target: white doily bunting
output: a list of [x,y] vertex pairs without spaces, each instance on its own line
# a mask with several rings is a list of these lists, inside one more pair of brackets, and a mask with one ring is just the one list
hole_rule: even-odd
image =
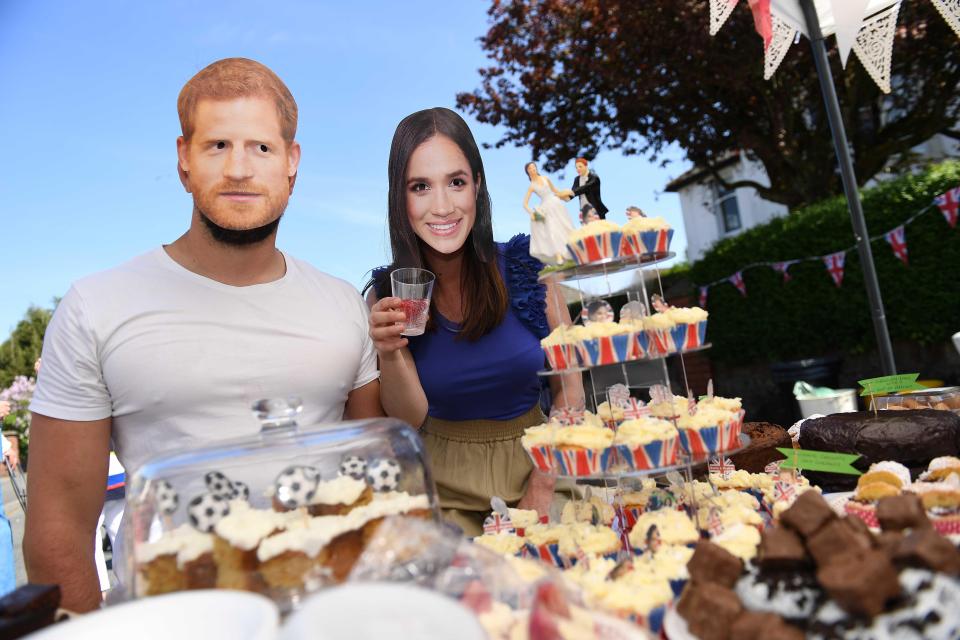
[[710,27],[709,32],[711,36],[715,36],[726,21],[740,0],[710,0]]
[[790,47],[793,43],[798,32],[796,29],[780,19],[777,15],[772,15],[772,38],[769,47],[765,50],[764,65],[764,79],[769,80],[773,75],[783,60]]
[[955,33],[960,37],[960,0],[931,0],[936,8]]
[[897,19],[900,6],[900,2],[868,19],[853,44],[853,48],[858,58],[877,85],[885,93],[889,93],[891,89],[890,82],[893,43],[897,25]]

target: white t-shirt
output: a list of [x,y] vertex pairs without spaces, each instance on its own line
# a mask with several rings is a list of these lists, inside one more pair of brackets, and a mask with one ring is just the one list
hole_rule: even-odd
[[60,302],[45,334],[41,368],[30,408],[36,413],[64,420],[89,421],[112,417],[112,439],[119,459],[129,473],[157,454],[203,446],[214,440],[254,435],[261,428],[249,409],[254,401],[264,398],[298,396],[304,401],[300,424],[341,421],[347,393],[378,378],[375,349],[368,335],[367,308],[356,288],[285,254],[286,274],[277,281],[244,287],[228,286],[189,271],[173,260],[161,247],[112,269],[77,281]]

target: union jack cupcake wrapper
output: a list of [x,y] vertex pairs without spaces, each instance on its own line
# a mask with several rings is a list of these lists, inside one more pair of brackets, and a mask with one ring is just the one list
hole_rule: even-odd
[[676,351],[671,329],[651,329],[645,331],[648,339],[648,355],[653,357],[670,354]]
[[707,322],[706,320],[700,322],[689,324],[687,323],[679,324],[670,330],[671,338],[672,339],[676,350],[683,351],[699,348],[705,343],[705,338]]
[[580,363],[575,344],[569,344],[553,345],[543,348],[550,366],[553,370],[560,370],[578,367]]
[[658,635],[663,627],[663,622],[666,611],[666,607],[662,605],[653,609],[645,616],[634,614],[627,616],[627,619],[637,624],[650,630],[653,634]]
[[555,543],[537,545],[527,542],[524,547],[528,557],[540,560],[553,566],[563,569],[570,565],[564,563],[564,559],[559,552],[559,545]]
[[527,452],[535,466],[539,471],[548,473],[553,472],[553,451],[551,447],[543,445],[527,449]]
[[619,257],[621,252],[622,232],[614,231],[588,237],[572,242],[567,243],[568,250],[577,264],[586,264]]
[[582,361],[589,366],[613,364],[627,361],[630,351],[632,334],[627,333],[611,336],[606,336],[582,341],[579,346],[579,353]]
[[587,476],[606,471],[614,463],[615,455],[615,447],[610,447],[602,449],[567,448],[558,447],[553,449],[555,465],[553,471],[559,475],[570,476]]
[[684,449],[697,459],[705,458],[721,452],[728,451],[739,447],[739,440],[740,428],[732,420],[719,425],[705,427],[698,429],[680,429],[680,440]]
[[627,465],[631,470],[646,470],[669,466],[676,464],[678,453],[678,447],[679,443],[677,437],[672,437],[662,440],[658,440],[635,447],[624,445],[616,445],[619,460]]
[[641,330],[633,334],[632,345],[632,355],[631,359],[642,359],[647,357],[650,346],[650,340],[646,331]]
[[674,229],[664,229],[662,230],[651,230],[638,233],[629,233],[623,234],[621,251],[622,255],[631,256],[637,256],[656,253],[666,253],[669,249],[670,244],[674,233]]
[[688,579],[669,579],[670,587],[673,593],[675,598],[679,598],[684,588],[688,581]]

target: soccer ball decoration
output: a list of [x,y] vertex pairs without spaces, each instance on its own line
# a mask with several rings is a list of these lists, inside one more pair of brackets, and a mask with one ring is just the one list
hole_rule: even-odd
[[307,506],[315,494],[319,481],[319,473],[315,468],[304,466],[291,466],[282,471],[278,476],[275,482],[275,497],[280,504],[289,509],[293,509],[303,506]]
[[179,504],[179,496],[169,483],[161,480],[156,483],[155,493],[155,497],[158,509],[161,513],[169,515],[175,512]]
[[232,498],[248,501],[250,492],[247,484],[241,481],[231,481],[233,488]]
[[395,491],[399,485],[401,470],[399,463],[395,459],[385,458],[374,461],[367,467],[366,476],[367,482],[375,492],[380,492]]
[[210,493],[225,499],[230,499],[234,494],[234,489],[230,480],[222,473],[218,471],[210,471],[205,476],[205,483],[207,488]]
[[364,480],[367,469],[367,463],[364,458],[357,456],[345,456],[341,462],[339,468],[339,474],[342,476],[348,476],[357,480]]
[[211,493],[204,493],[192,499],[187,508],[188,517],[191,525],[199,531],[209,533],[222,518],[228,515],[230,510],[227,498]]

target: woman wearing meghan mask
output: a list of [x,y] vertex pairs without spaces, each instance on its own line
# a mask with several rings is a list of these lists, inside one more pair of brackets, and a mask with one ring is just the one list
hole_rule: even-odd
[[[541,386],[537,371],[545,367],[540,341],[554,327],[570,321],[566,306],[553,288],[536,281],[541,264],[529,255],[529,236],[518,235],[505,244],[493,241],[491,208],[482,161],[473,136],[462,118],[449,109],[435,108],[414,113],[399,123],[390,149],[388,209],[392,265],[374,270],[367,298],[371,306],[370,333],[380,357],[381,400],[387,413],[420,427],[445,517],[463,528],[466,535],[479,535],[493,495],[514,506],[547,515],[553,494],[553,479],[536,471],[519,442],[525,428],[546,421],[540,405]],[[424,268],[436,274],[426,331],[420,336],[402,337],[404,316],[399,299],[391,296],[390,272],[405,267]],[[553,406],[582,406],[583,390],[576,373],[562,383],[558,377],[550,377]],[[547,296],[558,296],[548,305]]]

